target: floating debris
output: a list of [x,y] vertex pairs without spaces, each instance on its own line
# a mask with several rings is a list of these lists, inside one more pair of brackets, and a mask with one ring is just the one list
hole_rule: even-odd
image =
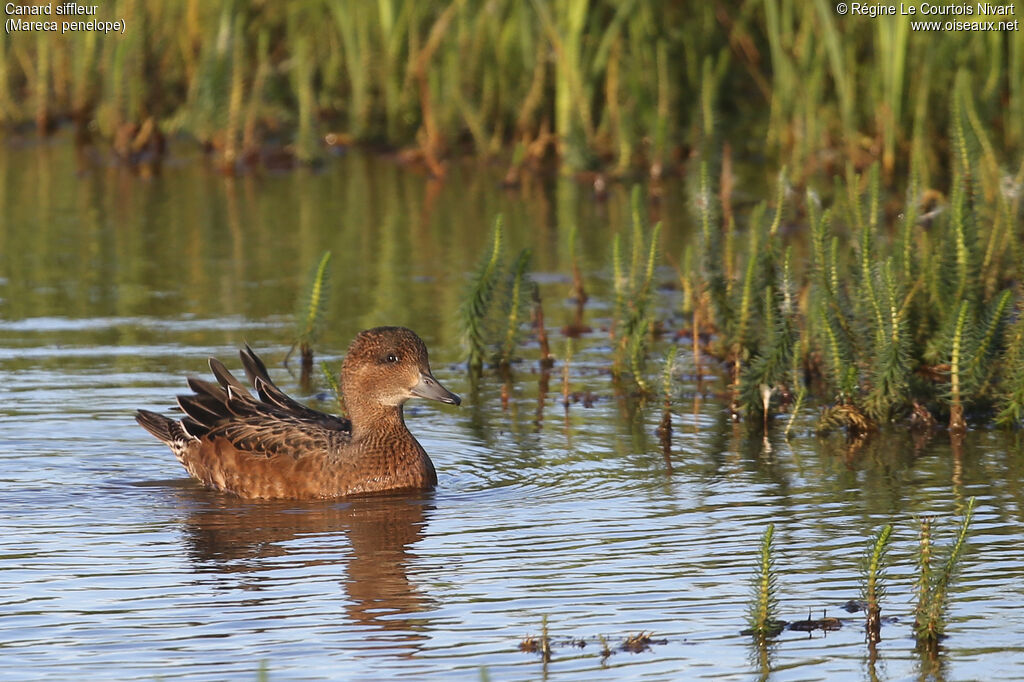
[[816,630],[829,631],[833,631],[841,629],[842,623],[838,618],[830,617],[826,617],[824,609],[822,619],[812,619],[810,609],[806,620],[792,622],[788,624],[787,629],[794,631],[809,632]]
[[867,601],[860,599],[851,599],[842,606],[841,608],[849,613],[856,613],[864,611],[867,609]]
[[637,653],[649,650],[652,646],[668,644],[668,638],[654,638],[653,633],[644,631],[628,635],[613,645],[603,634],[595,638],[575,637],[553,640],[547,636],[546,620],[541,637],[530,635],[522,639],[517,647],[521,652],[535,654],[541,654],[545,661],[551,660],[552,653],[555,649],[562,648],[585,649],[591,642],[599,647],[599,653],[603,661],[618,651]]
[[548,635],[547,618],[545,614],[542,618],[542,632],[540,637],[529,635],[523,638],[518,646],[519,650],[528,653],[539,653],[544,661],[546,662],[551,660],[551,643]]
[[646,633],[642,631],[636,634],[628,636],[620,647],[621,650],[633,653],[638,653],[649,650],[652,644],[667,644],[667,639],[662,639],[656,640],[652,638],[652,633]]

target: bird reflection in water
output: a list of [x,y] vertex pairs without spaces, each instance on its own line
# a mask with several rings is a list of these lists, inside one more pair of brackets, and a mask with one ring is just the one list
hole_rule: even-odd
[[[343,609],[352,623],[391,633],[387,641],[412,643],[425,638],[414,633],[423,628],[423,618],[416,615],[434,606],[409,578],[410,548],[422,538],[428,516],[434,506],[428,496],[411,498],[396,496],[327,501],[248,502],[218,493],[197,489],[180,489],[188,514],[183,523],[186,549],[200,572],[233,576],[232,588],[254,591],[269,590],[280,583],[280,575],[272,575],[278,570],[338,564],[338,575],[347,598]],[[260,605],[264,600],[254,594],[250,601]]]

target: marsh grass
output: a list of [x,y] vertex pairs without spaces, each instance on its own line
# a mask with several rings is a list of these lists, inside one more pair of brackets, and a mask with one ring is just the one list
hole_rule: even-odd
[[1024,137],[1024,36],[1020,31],[988,34],[911,32],[906,16],[873,21],[837,17],[824,3],[746,1],[719,6],[606,0],[446,2],[318,0],[285,4],[238,0],[183,1],[113,0],[101,8],[102,19],[125,19],[129,29],[114,41],[88,32],[67,36],[15,34],[5,40],[0,57],[0,123],[10,130],[29,125],[46,134],[62,121],[73,121],[77,130],[113,142],[120,128],[150,121],[156,129],[192,137],[217,155],[222,167],[233,173],[261,142],[283,148],[292,159],[314,164],[321,155],[321,139],[406,147],[436,175],[444,175],[444,159],[464,151],[486,158],[503,150],[517,174],[553,153],[568,171],[606,168],[615,176],[647,175],[657,181],[683,158],[687,147],[718,146],[710,131],[740,125],[768,132],[763,140],[769,155],[788,165],[797,181],[836,169],[836,159],[848,159],[860,170],[877,160],[887,184],[903,170],[900,151],[941,136],[949,128],[946,101],[959,82],[954,63],[969,77],[976,100],[971,117],[990,131],[992,149],[1019,149]]

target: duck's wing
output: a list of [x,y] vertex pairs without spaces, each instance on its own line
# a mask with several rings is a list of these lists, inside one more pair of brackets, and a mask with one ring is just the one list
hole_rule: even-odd
[[309,453],[332,450],[350,440],[351,425],[348,420],[312,409],[294,401],[273,384],[259,358],[247,347],[249,355],[247,366],[256,369],[253,382],[261,400],[254,398],[242,384],[216,359],[210,358],[211,371],[218,380],[217,384],[194,378],[187,379],[193,394],[178,396],[178,403],[188,416],[181,423],[190,435],[202,440],[225,438],[236,451],[266,456],[289,454],[296,457]]
[[[351,425],[349,420],[314,410],[294,400],[275,385],[269,376],[266,366],[256,353],[246,344],[244,349],[239,351],[240,358],[246,373],[262,402],[279,408],[292,415],[312,421],[323,421],[328,428],[337,428],[351,432]],[[224,371],[230,379],[235,380],[225,368]],[[216,359],[211,358],[211,370]],[[220,381],[220,376],[215,369],[214,373]],[[244,389],[240,382],[235,382]],[[217,363],[223,369],[223,364]]]

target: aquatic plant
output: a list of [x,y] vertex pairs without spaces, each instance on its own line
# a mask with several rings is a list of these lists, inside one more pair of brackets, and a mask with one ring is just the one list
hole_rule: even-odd
[[530,262],[531,254],[529,249],[524,249],[518,255],[510,273],[510,291],[506,307],[505,322],[505,331],[500,348],[495,355],[495,365],[508,367],[511,363],[513,354],[521,334],[523,313],[527,303],[523,288],[537,289],[528,280],[527,272]]
[[652,633],[642,631],[637,633],[629,635],[622,644],[622,650],[634,653],[639,653],[648,650],[653,641],[652,637]]
[[615,302],[612,332],[616,340],[613,374],[618,378],[628,373],[641,393],[647,393],[648,387],[645,376],[648,342],[655,320],[653,306],[653,277],[659,253],[660,221],[648,230],[643,216],[641,191],[639,186],[634,186],[631,195],[631,217],[630,255],[628,266],[624,263],[621,235],[617,234],[613,241],[612,261],[615,295]]
[[568,417],[570,402],[570,384],[569,380],[570,372],[570,367],[574,350],[573,337],[567,336],[565,340],[565,346],[564,357],[562,367],[562,401],[566,416]]
[[967,503],[958,532],[945,560],[939,569],[934,566],[934,551],[931,533],[931,518],[922,518],[921,525],[918,561],[919,571],[916,588],[918,598],[915,611],[914,634],[919,646],[926,648],[934,648],[945,634],[945,615],[948,605],[950,586],[956,574],[964,552],[975,507],[975,498],[971,497]]
[[340,415],[345,413],[345,407],[343,397],[338,380],[338,373],[332,371],[325,362],[321,362],[320,367],[322,377],[329,388],[333,399],[339,410]]
[[673,403],[673,389],[675,381],[675,371],[678,346],[672,345],[666,354],[662,375],[663,413],[657,432],[664,448],[667,450],[671,443],[672,432],[671,411]]
[[464,340],[468,353],[468,367],[472,374],[479,375],[487,358],[499,367],[508,368],[521,335],[523,319],[530,301],[526,294],[534,286],[528,275],[531,254],[528,249],[521,250],[511,266],[506,260],[503,249],[502,220],[500,214],[496,219],[492,240],[487,256],[481,260],[460,308],[460,317]]
[[1002,382],[1004,389],[997,405],[998,411],[995,420],[999,426],[1011,427],[1021,424],[1024,419],[1024,311],[1020,310],[1022,298],[1018,297],[1017,309],[1013,313],[1015,320],[1006,330],[1004,344],[1006,349],[1003,359]]
[[760,546],[759,561],[752,579],[752,591],[748,617],[748,631],[757,640],[762,642],[778,634],[784,625],[777,617],[778,604],[777,585],[777,577],[775,569],[775,558],[773,553],[774,523],[769,523],[762,536]]
[[471,371],[478,374],[482,368],[484,359],[487,354],[487,340],[485,326],[500,276],[502,249],[502,219],[500,214],[495,221],[490,254],[488,258],[482,262],[473,278],[470,290],[460,310],[464,338],[468,347],[468,365]]
[[305,292],[299,300],[296,316],[296,339],[285,359],[285,364],[297,346],[300,352],[303,383],[307,383],[313,364],[313,346],[323,326],[324,314],[330,293],[330,265],[331,251],[326,251],[311,272]]
[[887,555],[893,528],[891,524],[886,524],[878,532],[868,548],[863,561],[861,585],[862,598],[865,604],[866,618],[865,627],[869,642],[874,643],[880,641],[881,612],[881,601],[885,593],[885,574],[888,559]]
[[[695,349],[694,359],[708,351],[730,371],[731,411],[767,429],[771,413],[789,407],[788,435],[798,412],[812,398],[825,399],[817,430],[845,429],[850,437],[861,437],[888,422],[912,418],[925,425],[947,417],[952,434],[963,433],[969,418],[984,419],[996,410],[999,423],[1018,426],[1024,413],[1024,336],[1016,323],[1020,294],[1008,284],[1018,278],[1020,258],[999,255],[1014,241],[1005,236],[1008,225],[1020,217],[1020,202],[1009,203],[992,168],[995,153],[973,111],[974,99],[970,89],[958,84],[952,96],[950,135],[953,145],[951,188],[947,204],[936,191],[924,192],[924,167],[918,156],[911,165],[904,208],[887,210],[898,217],[893,229],[886,224],[881,164],[875,163],[859,173],[851,162],[831,190],[832,205],[823,207],[817,191],[808,188],[802,204],[791,201],[786,169],[780,175],[770,220],[766,203],[757,205],[739,227],[724,217],[713,182],[712,164],[701,161],[690,180],[700,235],[690,272],[681,272],[686,305],[694,311],[694,333],[711,332],[711,344]],[[810,233],[809,245],[788,237],[779,227],[804,214]]]
[[532,323],[537,335],[538,342],[540,349],[540,356],[539,363],[541,368],[545,370],[550,369],[554,363],[554,359],[550,351],[550,346],[549,339],[545,325],[544,311],[539,286],[534,282],[531,287],[532,313]]

